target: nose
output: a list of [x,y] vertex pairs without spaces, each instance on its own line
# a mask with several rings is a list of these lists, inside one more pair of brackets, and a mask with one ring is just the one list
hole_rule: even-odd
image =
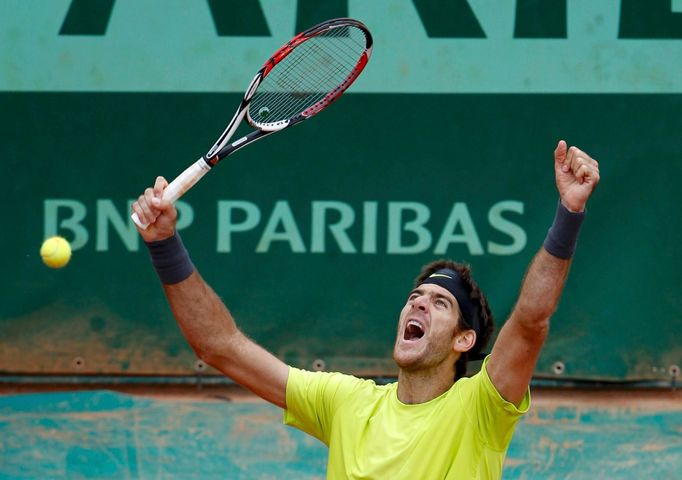
[[412,303],[412,307],[416,309],[418,309],[422,311],[426,311],[427,309],[427,300],[425,296],[424,295],[420,295],[413,299]]

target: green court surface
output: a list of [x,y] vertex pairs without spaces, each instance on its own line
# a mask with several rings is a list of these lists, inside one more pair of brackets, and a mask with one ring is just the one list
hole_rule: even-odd
[[[326,448],[318,441],[282,424],[282,411],[264,402],[205,392],[200,395],[135,395],[104,390],[9,394],[0,396],[0,479],[87,478],[317,479],[325,476]],[[508,453],[503,479],[633,479],[648,478],[667,479],[682,478],[682,397],[679,392],[661,391],[649,395],[627,392],[584,394],[570,390],[552,394],[535,393],[534,406],[520,424]]]

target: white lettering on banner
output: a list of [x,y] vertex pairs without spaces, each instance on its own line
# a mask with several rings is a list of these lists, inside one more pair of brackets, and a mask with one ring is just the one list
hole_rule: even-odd
[[[454,204],[445,226],[438,242],[435,248],[434,253],[441,255],[445,254],[450,243],[462,243],[466,244],[471,255],[482,255],[484,252],[478,235],[468,210],[466,204],[458,202]],[[457,234],[454,233],[461,226],[461,233]]]
[[[432,248],[433,234],[427,225],[431,218],[431,211],[428,205],[418,202],[388,202],[386,228],[387,239],[385,253],[391,255],[406,255],[423,253]],[[349,203],[334,201],[312,201],[311,206],[311,234],[310,253],[324,253],[330,250],[327,244],[327,230],[335,242],[334,249],[338,248],[342,253],[355,254],[358,250],[352,241],[349,231],[355,225],[356,213]],[[456,243],[466,247],[469,255],[481,255],[485,253],[481,240],[466,203],[457,201],[452,207],[438,238],[433,254],[443,255]],[[295,216],[287,200],[280,200],[275,204],[255,249],[256,253],[268,253],[274,242],[282,242],[288,245],[292,253],[303,253],[307,251]],[[523,202],[506,200],[495,203],[488,211],[488,222],[493,229],[511,238],[511,243],[505,244],[489,241],[487,253],[495,255],[512,255],[521,252],[526,245],[527,237],[524,228],[504,217],[506,213],[524,214]],[[221,201],[219,211],[218,226],[219,252],[229,253],[233,242],[232,233],[257,229],[262,214],[257,205],[250,202],[234,201]],[[362,237],[361,254],[377,254],[377,236],[380,223],[378,219],[378,202],[363,202]],[[232,208],[243,208],[248,219],[232,223]],[[333,213],[337,219],[333,221],[329,220]]]
[[[315,200],[310,202],[310,245],[306,246],[300,225],[301,215],[296,216],[288,200],[277,200],[269,213],[261,206],[247,200],[222,200],[217,202],[216,253],[230,253],[239,248],[243,250],[248,237],[253,244],[245,247],[257,254],[267,254],[277,244],[293,253],[324,253],[338,250],[343,254],[364,254],[413,255],[430,251],[437,255],[446,255],[450,249],[463,247],[468,255],[513,255],[521,252],[527,244],[527,235],[522,226],[508,218],[509,214],[524,215],[524,202],[512,200],[502,200],[492,205],[487,212],[488,226],[511,240],[500,244],[499,238],[487,240],[485,250],[478,230],[466,202],[454,202],[445,219],[433,218],[431,209],[427,204],[411,201],[390,201],[382,206],[376,201],[363,201],[361,211],[362,219],[358,220],[355,208],[348,202]],[[132,252],[139,251],[140,238],[129,216],[132,200],[123,208],[110,199],[95,200],[94,221],[89,219],[86,203],[73,199],[45,199],[44,204],[44,237],[61,234],[70,241],[74,250],[83,249],[92,237],[88,228],[94,225],[94,251],[108,252],[113,242]],[[184,201],[178,201],[178,231],[188,227],[194,222],[194,209]],[[379,248],[378,237],[382,232],[386,237],[385,250]],[[253,235],[241,237],[250,231]],[[353,238],[359,242],[359,249]]]
[[[67,236],[73,250],[77,250],[82,248],[87,244],[89,237],[88,230],[80,223],[85,219],[87,212],[86,205],[79,201],[68,199],[46,199],[44,202],[44,239],[59,234],[65,230],[71,232]],[[59,221],[60,215],[60,210],[69,212],[67,216]]]
[[377,226],[378,202],[363,202],[363,236],[362,253],[369,254],[377,253]]
[[313,201],[312,206],[311,249],[311,253],[325,253],[325,227],[327,211],[334,210],[340,214],[340,218],[336,223],[328,225],[328,227],[339,247],[343,253],[356,253],[356,250],[349,237],[346,231],[355,222],[355,213],[352,207],[346,203],[335,201]]
[[[217,252],[230,252],[232,243],[232,233],[247,231],[253,229],[260,221],[261,216],[258,207],[254,203],[246,201],[219,201],[218,204]],[[239,222],[233,221],[233,210],[241,210],[244,214],[244,220]]]
[[[429,209],[426,205],[416,202],[389,202],[388,209],[388,229],[387,254],[416,254],[421,253],[427,250],[431,244],[432,238],[430,231],[424,226],[429,219],[431,214]],[[416,236],[416,241],[410,245],[405,245],[403,238],[403,231],[410,232],[412,237]],[[412,220],[403,223],[403,213],[412,211],[414,215]]]
[[[111,200],[107,199],[97,200],[96,221],[97,225],[96,234],[96,251],[109,251],[109,231],[111,226],[129,251],[137,251],[139,248],[139,237],[134,224],[126,220],[129,215],[118,211]],[[129,212],[133,202],[129,200],[127,212]]]
[[[90,237],[89,231],[83,223],[87,216],[87,207],[83,202],[73,199],[44,199],[44,205],[43,234],[45,238],[55,235],[62,235],[70,242],[72,250],[80,250],[86,246]],[[95,250],[99,252],[109,251],[110,247],[109,237],[111,228],[127,251],[139,251],[139,237],[130,218],[131,207],[133,200],[128,201],[125,210],[118,210],[112,199],[97,199],[96,204]],[[194,219],[194,212],[192,207],[184,201],[177,201],[176,206],[178,213],[177,229],[181,230],[192,224]]]
[[[299,230],[288,202],[284,201],[278,201],[274,208],[267,225],[255,250],[258,253],[264,253],[268,251],[273,241],[284,241],[289,243],[292,252],[297,253],[305,253],[305,246]],[[278,230],[280,223],[283,231],[279,232]]]
[[489,211],[488,216],[488,223],[499,231],[507,235],[512,238],[513,242],[507,245],[497,243],[490,241],[488,243],[488,253],[495,255],[512,255],[520,252],[526,246],[527,240],[526,232],[518,225],[506,219],[502,216],[503,212],[507,211],[519,214],[524,214],[524,203],[516,201],[504,201],[496,203]]

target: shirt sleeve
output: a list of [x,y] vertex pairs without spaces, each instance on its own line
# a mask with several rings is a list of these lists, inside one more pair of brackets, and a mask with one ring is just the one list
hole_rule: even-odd
[[338,373],[318,372],[312,372],[290,367],[286,390],[286,407],[284,413],[284,423],[295,427],[317,438],[328,446],[334,414],[356,389],[360,387],[362,380],[351,376]]
[[504,399],[492,383],[487,371],[487,364],[489,357],[486,357],[479,373],[466,380],[466,383],[460,392],[462,403],[470,420],[475,426],[480,435],[483,442],[488,448],[499,451],[505,450],[509,446],[516,425],[521,416],[527,412],[530,407],[530,393],[528,389],[518,407],[512,403]]

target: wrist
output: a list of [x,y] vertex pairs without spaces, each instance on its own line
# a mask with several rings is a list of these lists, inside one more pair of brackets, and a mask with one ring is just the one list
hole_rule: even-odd
[[145,243],[149,251],[152,263],[161,281],[165,285],[170,285],[179,283],[189,277],[194,270],[194,266],[185,247],[178,233],[176,231],[173,235],[162,240],[158,240]]
[[583,213],[585,210],[585,204],[579,205],[573,205],[568,203],[562,199],[560,197],[560,204],[564,206],[570,213]]
[[580,229],[585,216],[585,211],[577,212],[571,211],[561,200],[557,207],[556,215],[544,241],[543,246],[547,252],[556,257],[567,260],[571,258],[575,250]]

